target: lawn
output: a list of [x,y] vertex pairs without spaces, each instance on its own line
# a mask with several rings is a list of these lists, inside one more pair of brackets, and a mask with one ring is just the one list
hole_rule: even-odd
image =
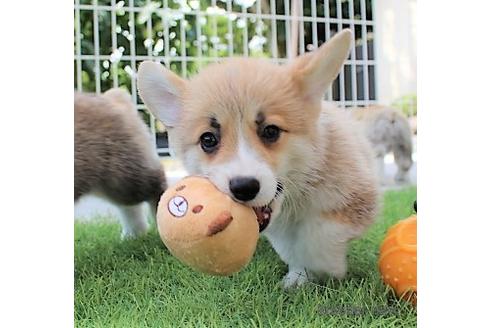
[[274,326],[287,327],[412,327],[416,326],[416,311],[404,301],[398,301],[389,289],[382,284],[377,269],[378,248],[388,227],[400,219],[409,216],[413,210],[413,202],[416,197],[416,188],[410,188],[399,191],[385,192],[383,206],[377,223],[359,240],[352,242],[349,254],[349,269],[347,277],[341,281],[331,280],[323,285],[309,284],[305,287],[286,291],[281,288],[280,282],[287,269],[265,239],[260,240],[255,256],[247,268],[231,277],[213,277],[195,272],[184,266],[171,256],[160,240],[155,228],[146,236],[136,240],[120,241],[119,224],[105,220],[96,220],[90,223],[75,223],[75,326],[80,327],[266,327]]

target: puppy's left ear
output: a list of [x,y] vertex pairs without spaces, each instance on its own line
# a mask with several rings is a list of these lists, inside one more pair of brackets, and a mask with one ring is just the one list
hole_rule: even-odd
[[315,101],[321,100],[325,91],[332,82],[337,76],[344,62],[348,55],[351,44],[352,32],[348,29],[344,29],[315,51],[299,57],[292,63],[291,70],[294,80],[298,81],[303,92],[310,100]]
[[169,128],[175,127],[179,122],[182,115],[183,107],[181,100],[181,96],[185,89],[186,82],[174,73],[159,63],[149,61],[145,61],[140,64],[138,71],[137,86],[141,97],[144,102],[153,115],[162,122]]

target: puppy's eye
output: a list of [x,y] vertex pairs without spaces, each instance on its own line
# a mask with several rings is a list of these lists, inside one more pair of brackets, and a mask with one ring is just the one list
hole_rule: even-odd
[[204,132],[200,137],[200,144],[203,151],[207,153],[211,153],[217,148],[218,144],[218,140],[216,136],[213,133],[209,132]]
[[277,141],[280,136],[281,131],[280,128],[274,125],[268,125],[261,130],[259,134],[260,138],[266,143],[273,143]]

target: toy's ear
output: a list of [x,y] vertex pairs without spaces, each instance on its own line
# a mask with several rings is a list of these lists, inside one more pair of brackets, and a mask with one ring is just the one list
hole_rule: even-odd
[[150,61],[145,61],[140,64],[138,71],[137,86],[141,97],[145,104],[155,117],[164,123],[167,127],[172,128],[178,124],[182,110],[182,104],[181,97],[186,86],[186,81],[178,76],[174,73],[158,63]]
[[344,62],[348,55],[351,43],[352,33],[349,29],[344,29],[315,51],[301,56],[294,60],[290,69],[294,80],[298,81],[304,94],[309,98],[316,101],[322,98],[324,93],[328,87],[337,76]]

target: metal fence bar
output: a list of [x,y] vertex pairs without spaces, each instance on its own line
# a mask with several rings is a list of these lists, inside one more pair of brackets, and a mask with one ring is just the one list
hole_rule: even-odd
[[[298,8],[299,10],[297,20],[298,18],[299,38],[299,45],[298,54],[301,55],[305,53],[305,43],[304,28],[304,24],[306,21],[304,16],[303,1],[301,0],[293,0],[296,1],[300,1],[300,4],[298,4]],[[313,25],[317,22],[313,21],[312,23]]]
[[[284,18],[285,24],[285,32],[286,38],[285,36],[286,44],[286,50],[287,58],[291,58],[293,57],[291,44],[292,40],[291,32],[292,30],[291,26],[292,24],[291,19]],[[287,17],[292,17],[290,12],[290,2],[289,0],[285,0],[284,3],[284,8],[286,16]]]
[[[149,14],[149,18],[147,19],[146,26],[146,30],[147,36],[146,40],[150,40],[152,41],[148,43],[147,50],[147,54],[148,56],[152,56],[152,49],[153,41],[152,28],[153,24],[152,23],[152,14]],[[146,6],[150,6],[151,4],[151,0],[146,0]],[[115,0],[111,0],[113,1]]]
[[[206,57],[192,56],[188,56],[184,57],[180,56],[173,56],[169,58],[165,56],[143,55],[135,55],[134,57],[137,61],[148,60],[160,60],[162,61],[167,60],[170,62],[177,62],[183,60],[188,61],[216,61],[225,60],[229,57],[216,57],[210,56]],[[370,65],[375,65],[376,61],[374,60],[346,60],[344,64],[353,64],[362,65],[366,63]],[[74,55],[74,59],[89,60],[94,60],[94,55]],[[283,63],[290,60],[287,58],[265,58],[266,60],[270,60],[274,62],[278,62]],[[120,60],[129,60],[133,57],[129,55],[122,55]],[[100,55],[99,57],[101,60],[110,59],[111,55]]]
[[318,41],[317,24],[318,26],[317,17],[317,13],[316,0],[311,0],[311,18],[313,19],[312,26],[312,46],[313,44],[312,50],[313,50],[318,48]]
[[[182,57],[186,57],[186,26],[187,22],[185,18],[185,16],[180,22],[180,43],[181,47],[180,51]],[[184,77],[188,76],[187,75],[187,61],[183,60],[181,60],[181,75]]]
[[[354,18],[354,0],[349,0],[349,17],[352,22],[350,25],[350,29],[352,30],[352,39],[351,54],[351,58],[356,61],[356,41],[355,43],[356,37],[355,26],[353,22]],[[350,65],[351,77],[351,88],[352,100],[358,100],[357,93],[357,65],[355,65],[352,60]]]
[[[198,13],[196,17],[196,23],[197,43],[197,54],[199,58],[202,58],[202,46],[203,48],[202,42],[201,23],[201,21],[200,21],[203,16],[201,14],[200,1],[198,1]],[[201,68],[202,64],[202,61],[198,61],[198,68]]]
[[76,56],[76,60],[77,84],[77,88],[78,92],[83,90],[82,81],[82,62],[80,57],[81,55],[81,41],[80,18],[80,9],[78,8],[79,0],[75,0],[75,26]]
[[278,51],[277,30],[277,21],[275,17],[276,17],[276,1],[274,0],[270,0],[270,9],[272,14],[271,25],[271,49],[272,57],[275,59],[279,58],[278,57]]
[[[117,36],[116,27],[117,29],[116,12],[116,0],[111,0],[111,35],[112,51],[114,54],[117,50],[118,52]],[[118,81],[118,61],[117,61],[113,63],[110,63],[111,67],[113,83],[113,87],[117,87],[119,86]],[[107,60],[110,58],[106,59]]]
[[[129,14],[129,30],[130,28],[129,34],[130,40],[129,38],[130,44],[130,70],[126,70],[130,76],[131,82],[131,91],[133,103],[136,105],[137,103],[136,77],[137,68],[136,67],[136,50],[135,41],[136,37],[135,30],[135,12],[131,11]],[[129,0],[130,7],[134,7],[134,0]]]
[[[329,40],[331,36],[330,21],[330,9],[329,0],[324,0],[324,15],[326,19],[325,26],[325,42]],[[328,96],[324,98],[328,100],[328,101],[332,101],[333,99],[333,90],[332,85],[331,83],[327,92]]]
[[[169,56],[169,59],[165,56],[143,55],[135,55],[134,58],[139,61],[144,60],[168,60],[172,62],[177,62],[182,60],[191,61],[210,61],[225,60],[229,57],[216,57],[210,56],[206,57],[192,56],[188,56],[184,57],[180,56]],[[375,65],[377,61],[369,59],[366,61],[359,59],[355,60],[347,59],[344,64],[353,64],[362,65],[366,63],[370,65]],[[75,55],[74,58],[84,60],[94,60],[94,55]],[[264,58],[264,59],[273,61],[286,62],[290,59],[286,58]],[[129,60],[133,57],[129,55],[122,55],[120,60]],[[101,60],[109,59],[112,56],[108,55],[98,55]]]
[[[85,5],[81,4],[74,7],[76,8],[86,10],[94,10],[96,9],[100,11],[104,10],[111,11],[111,6],[97,5]],[[278,14],[274,16],[270,14],[261,14],[260,17],[262,19],[270,19],[274,18],[278,20],[285,20],[289,21],[293,19],[289,14],[285,15],[280,15]],[[305,16],[303,17],[299,17],[299,19],[305,22],[312,22],[314,21],[323,23],[326,19],[322,17],[318,17],[313,20],[313,18],[309,16]],[[330,18],[330,23],[335,23],[350,24],[352,20],[344,18]],[[249,13],[245,10],[240,12],[235,12],[239,17],[250,18],[255,18],[257,15],[254,13]],[[122,6],[120,10],[127,12],[140,12],[144,9],[140,7],[134,7],[134,8]],[[367,21],[355,19],[353,23],[357,24],[370,25],[374,25],[374,21]],[[196,15],[203,14],[205,13],[196,10],[192,10],[186,13],[188,15]],[[180,13],[179,9],[170,9],[169,7],[168,12],[171,13]],[[289,8],[288,1],[285,1],[287,8]]]
[[[342,69],[339,75],[339,88],[340,100],[340,104],[342,107],[346,107],[345,100],[346,100],[345,95],[345,70],[343,66]],[[342,5],[341,0],[336,0],[336,8],[337,16],[338,18],[342,18]],[[338,31],[341,31],[343,28],[342,21],[338,19]]]
[[[147,50],[147,54],[149,57],[152,56],[153,35],[152,28],[153,24],[152,19],[152,13],[150,13],[148,19],[146,23],[147,40],[152,40],[148,44]],[[149,123],[152,136],[152,140],[154,144],[154,147],[158,148],[157,147],[157,139],[155,121],[154,117],[151,115],[149,115]],[[151,4],[151,0],[147,0],[145,5],[150,6]]]
[[[101,83],[100,64],[99,51],[100,53],[99,34],[99,16],[98,18],[99,12],[97,6],[93,13],[93,27],[94,49],[94,56],[95,60],[94,63],[95,83],[96,93],[100,94],[101,90]],[[92,0],[93,4],[97,4],[97,0]]]
[[169,42],[169,23],[170,11],[168,5],[168,0],[163,0],[164,12],[163,16],[162,17],[162,21],[164,32],[163,30],[164,50],[165,57],[164,62],[167,67],[169,67],[170,63],[169,62],[170,55]]
[[[256,8],[255,35],[262,37],[263,35],[263,22],[261,16],[261,1],[257,0],[256,3]],[[262,50],[263,48],[263,43],[261,46]]]
[[227,21],[228,35],[227,42],[228,54],[231,58],[232,57],[234,53],[233,38],[233,34],[232,19],[231,15],[233,14],[232,5],[232,0],[227,0],[226,6],[227,8]]
[[[368,62],[369,64],[368,56],[368,52],[367,41],[368,43],[367,34],[367,26],[361,26],[362,30],[362,41],[363,39],[362,50],[363,62],[366,62],[363,66],[363,71],[364,99],[369,103],[370,96],[369,93],[369,77]],[[361,17],[363,21],[366,21],[366,0],[361,0]],[[375,66],[375,62],[371,64]]]
[[246,20],[243,28],[243,56],[248,57],[249,57],[248,40],[249,40],[248,35],[248,18],[246,10],[246,7],[242,6],[241,11],[242,9],[241,15],[242,13],[242,19]]
[[[218,50],[217,48],[219,40],[218,41],[217,21],[217,17],[215,11],[214,13],[210,15],[210,16],[212,23],[212,37],[210,41],[211,41],[214,52],[214,57],[218,57]],[[217,8],[216,0],[211,0],[211,5],[213,9]]]

